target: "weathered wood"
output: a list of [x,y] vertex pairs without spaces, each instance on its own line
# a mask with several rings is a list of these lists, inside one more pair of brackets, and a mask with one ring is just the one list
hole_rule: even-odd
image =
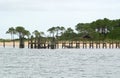
[[73,48],[73,42],[69,42],[69,44],[68,48]]
[[58,41],[55,41],[55,38],[51,39],[53,40],[49,42],[43,41],[41,41],[40,38],[38,38],[34,40],[33,39],[31,36],[31,41],[29,43],[30,47],[33,48],[45,48],[43,49],[47,48],[50,49],[48,48],[55,49],[60,47],[65,48],[81,48],[81,45],[83,49],[90,48],[94,49],[93,48],[99,49],[100,48],[106,49],[104,48],[120,48],[120,44],[118,40],[118,42],[114,42],[102,41],[95,41],[97,42],[93,41],[88,41],[90,42],[86,41],[60,41],[62,42]]
[[5,40],[3,40],[3,46],[5,49]]
[[100,42],[97,42],[96,44],[96,48],[100,48]]
[[83,48],[87,48],[87,44],[84,40],[83,43]]
[[37,38],[35,38],[34,47],[35,48],[37,48]]
[[21,35],[20,38],[19,48],[24,48],[24,39]]
[[39,50],[41,47],[41,37],[39,35],[37,43],[35,43],[39,45],[37,46]]
[[109,42],[109,48],[114,48],[114,46],[113,42]]
[[15,48],[15,40],[13,38],[13,48]]
[[120,46],[119,42],[115,42],[115,46],[116,48],[120,48]]
[[65,48],[65,42],[62,43],[62,48]]
[[80,48],[80,43],[76,43],[76,48]]
[[102,48],[107,48],[107,46],[106,42],[103,41],[102,44]]
[[55,39],[54,36],[51,42],[51,49],[55,49],[56,48],[55,46],[56,44],[55,43]]
[[31,42],[30,45],[32,49],[33,47],[33,36],[31,36]]
[[94,44],[93,41],[90,41],[89,44],[89,48],[94,48]]

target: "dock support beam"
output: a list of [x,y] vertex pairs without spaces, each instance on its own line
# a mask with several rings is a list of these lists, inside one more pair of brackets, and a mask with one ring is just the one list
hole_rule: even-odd
[[20,36],[20,39],[19,48],[24,48],[24,37]]

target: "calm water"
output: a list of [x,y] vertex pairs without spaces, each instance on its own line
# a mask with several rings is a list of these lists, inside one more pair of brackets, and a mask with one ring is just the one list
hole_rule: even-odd
[[10,48],[0,48],[0,78],[120,78],[120,50],[118,49],[58,49],[54,50],[46,49],[22,49],[14,48],[16,49]]

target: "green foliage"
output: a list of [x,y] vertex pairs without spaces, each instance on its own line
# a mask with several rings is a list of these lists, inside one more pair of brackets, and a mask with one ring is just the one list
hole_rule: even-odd
[[80,23],[76,25],[76,31],[77,29],[78,33],[82,33],[86,34],[90,32],[88,31],[91,31],[90,24],[88,23]]
[[47,30],[47,31],[51,33],[49,34],[52,34],[52,37],[57,37],[58,38],[60,33],[60,36],[65,30],[65,29],[62,25],[61,27],[59,26],[55,27],[52,27]]
[[108,38],[114,40],[120,40],[120,27],[118,27],[113,30],[108,34]]
[[24,35],[28,37],[29,38],[31,34],[28,30],[25,30],[24,33]]
[[[82,39],[83,41],[85,36],[91,37],[87,40],[119,40],[120,38],[120,19],[112,20],[110,20],[106,18],[102,19],[99,19],[90,23],[79,23],[75,26],[75,30],[78,32],[76,34],[72,28],[68,28],[66,29],[62,26],[60,26],[52,27],[47,30],[51,35],[52,36],[48,37],[47,37],[43,39],[50,40],[51,40],[53,36],[54,38],[55,36],[56,40],[80,40]],[[9,34],[11,34],[11,39],[13,39],[15,34],[18,34],[19,37],[23,37],[27,36],[29,39],[30,34],[31,36],[30,32],[23,27],[22,26],[18,26],[14,29],[13,27],[10,27],[6,33]],[[44,35],[44,32],[40,32],[37,30],[36,30],[32,33],[37,37]]]
[[20,39],[20,37],[24,38],[25,36],[29,37],[31,35],[30,32],[23,27],[21,26],[17,26],[15,30],[16,31],[16,35],[17,33]]
[[77,36],[77,35],[72,28],[67,28],[67,30],[61,35],[60,40],[75,40]]
[[110,20],[106,18],[103,19],[99,19],[90,23],[80,23],[76,25],[76,30],[77,30],[79,34],[84,35],[88,35],[92,37],[92,40],[99,40],[97,39],[102,40],[104,40],[108,38],[109,39],[110,37],[110,40],[113,36],[111,35],[115,34],[114,37],[114,39],[119,39],[119,38],[118,34],[119,36],[119,30],[115,28],[120,27],[120,19],[116,20]]
[[17,26],[16,29],[16,33],[17,33],[19,37],[24,37],[25,33],[25,28],[21,26]]
[[11,34],[11,40],[15,39],[14,38],[14,35],[16,32],[14,28],[15,27],[11,27],[7,30],[9,31],[6,31],[6,34]]
[[34,37],[39,37],[45,34],[43,33],[45,32],[40,32],[37,30],[36,30],[32,33],[36,36]]

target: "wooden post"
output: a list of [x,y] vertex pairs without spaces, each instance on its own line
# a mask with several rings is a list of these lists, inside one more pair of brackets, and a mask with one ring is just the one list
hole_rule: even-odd
[[3,46],[5,49],[5,40],[3,40]]
[[89,48],[91,48],[91,41],[89,41]]
[[28,38],[28,49],[29,47],[29,36]]
[[69,44],[67,48],[70,48],[70,40],[69,43],[67,44]]
[[109,42],[109,48],[114,48],[113,44],[113,40],[112,42]]
[[55,47],[58,48],[59,48],[58,40],[55,44]]
[[59,44],[58,37],[55,44],[56,49],[57,48],[59,48]]
[[118,48],[120,48],[120,42],[118,40]]
[[15,40],[13,38],[13,48],[15,48]]
[[94,48],[93,43],[93,41],[90,41],[89,44],[89,48]]
[[73,45],[71,41],[69,41],[69,45],[68,48],[73,48]]
[[31,36],[31,42],[30,45],[31,43],[31,48],[33,48],[33,36]]
[[80,48],[80,43],[76,41],[76,48]]
[[101,42],[99,42],[101,41],[97,42],[97,48],[98,48],[102,47],[100,46]]
[[83,48],[87,48],[87,43],[83,41]]
[[96,42],[96,48],[100,48],[100,42]]
[[83,42],[83,49],[84,47],[84,40]]
[[46,47],[46,43],[42,44],[44,45],[44,50]]
[[47,47],[49,50],[50,47],[50,43],[51,45],[50,41],[48,41]]
[[34,48],[37,48],[37,44],[36,46],[37,42],[36,39],[37,41],[37,37],[35,37],[34,46]]
[[65,42],[62,42],[62,48],[66,47],[65,46]]
[[51,42],[51,49],[55,49],[55,39],[54,36]]
[[119,42],[116,41],[115,44],[117,49],[118,47],[119,49]]
[[38,48],[40,48],[40,43],[41,45],[40,41],[40,37],[39,35],[38,42]]
[[74,44],[73,40],[71,43],[71,47],[74,48],[73,44]]
[[103,43],[102,48],[107,48],[107,46],[104,40],[102,43],[102,45]]
[[19,48],[24,48],[24,37],[20,36],[20,39]]

